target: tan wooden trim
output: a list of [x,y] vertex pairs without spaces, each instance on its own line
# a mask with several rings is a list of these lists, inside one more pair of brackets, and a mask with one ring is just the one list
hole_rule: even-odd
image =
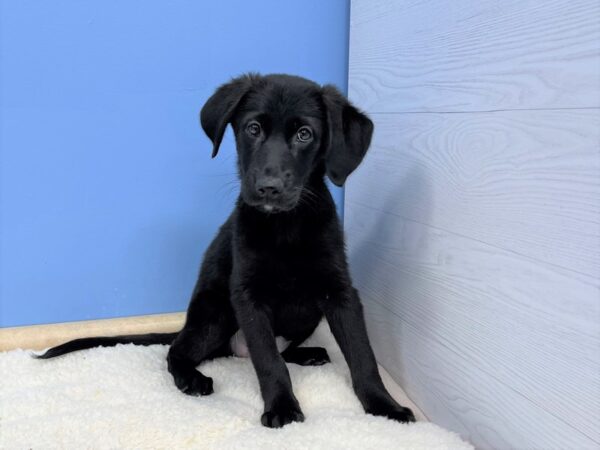
[[5,328],[0,329],[0,351],[5,351],[20,348],[24,349],[41,350],[76,338],[96,336],[105,336],[127,334],[141,334],[153,332],[173,332],[182,329],[185,317],[185,312],[175,313],[150,315],[119,318],[61,323],[55,324],[40,325]]

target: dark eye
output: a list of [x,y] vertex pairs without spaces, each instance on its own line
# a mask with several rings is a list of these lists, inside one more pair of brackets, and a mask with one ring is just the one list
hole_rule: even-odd
[[304,142],[308,142],[312,137],[312,133],[309,127],[302,127],[298,130],[297,135],[297,137],[299,141]]
[[255,137],[260,135],[261,131],[261,129],[260,125],[256,122],[251,122],[247,127],[246,129],[249,134]]

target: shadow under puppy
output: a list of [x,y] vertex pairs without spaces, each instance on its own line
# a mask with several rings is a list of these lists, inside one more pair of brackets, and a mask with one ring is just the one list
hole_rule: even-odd
[[241,191],[235,208],[206,251],[189,307],[184,328],[177,333],[88,338],[75,340],[51,349],[39,357],[49,358],[84,348],[130,343],[145,345],[169,342],[168,367],[177,387],[187,395],[207,395],[213,392],[213,381],[195,368],[203,361],[220,356],[248,354],[255,368],[264,402],[263,426],[276,427],[305,419],[294,393],[285,362],[316,366],[330,361],[325,349],[317,347],[299,347],[314,331],[324,315],[350,369],[353,387],[366,412],[404,422],[415,421],[411,410],[398,404],[384,388],[367,335],[361,302],[349,276],[342,232],[333,200],[324,180],[326,174],[339,187],[360,163],[370,144],[373,128],[371,120],[352,106],[334,86],[320,86],[303,78],[286,75],[250,75],[239,77],[220,87],[201,110],[201,125],[213,144],[213,157],[217,155],[226,127],[231,124],[235,134]]

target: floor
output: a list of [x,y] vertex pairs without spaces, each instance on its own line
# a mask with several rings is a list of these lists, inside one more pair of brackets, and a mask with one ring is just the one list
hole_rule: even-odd
[[[311,339],[313,345],[325,345],[333,363],[318,367],[302,367],[292,364],[288,365],[296,394],[306,416],[306,421],[275,430],[260,426],[262,403],[255,374],[250,361],[245,358],[222,358],[202,365],[202,371],[214,379],[215,393],[207,397],[191,397],[181,394],[175,387],[166,369],[166,346],[138,347],[131,345],[88,350],[47,361],[36,360],[30,357],[30,351],[18,350],[0,353],[0,371],[3,375],[0,387],[0,448],[181,448],[207,449],[220,448],[293,449],[365,449],[369,448],[388,449],[418,448],[427,449],[472,449],[457,435],[425,421],[407,425],[365,414],[352,390],[347,367],[327,327],[324,323]],[[404,404],[410,404],[401,390],[383,375],[391,391]],[[422,419],[422,414],[415,408],[416,416]]]

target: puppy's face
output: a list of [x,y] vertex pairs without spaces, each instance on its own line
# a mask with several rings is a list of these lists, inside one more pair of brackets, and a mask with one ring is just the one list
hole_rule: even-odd
[[232,123],[236,138],[239,171],[241,182],[241,195],[245,202],[266,212],[288,211],[296,206],[315,167],[322,159],[324,131],[327,125],[319,89],[309,85],[293,85],[287,84],[265,84],[249,92],[240,103],[232,119]]
[[204,106],[201,113],[201,122],[204,129],[213,142],[213,157],[217,153],[226,125],[231,122],[235,134],[238,157],[238,168],[241,181],[241,195],[244,202],[266,213],[289,211],[297,206],[303,194],[308,188],[307,184],[316,170],[324,168],[332,181],[340,186],[361,161],[369,145],[372,132],[372,122],[355,108],[332,86],[321,87],[311,81],[298,77],[283,75],[258,76],[252,75],[238,78],[220,87]]

